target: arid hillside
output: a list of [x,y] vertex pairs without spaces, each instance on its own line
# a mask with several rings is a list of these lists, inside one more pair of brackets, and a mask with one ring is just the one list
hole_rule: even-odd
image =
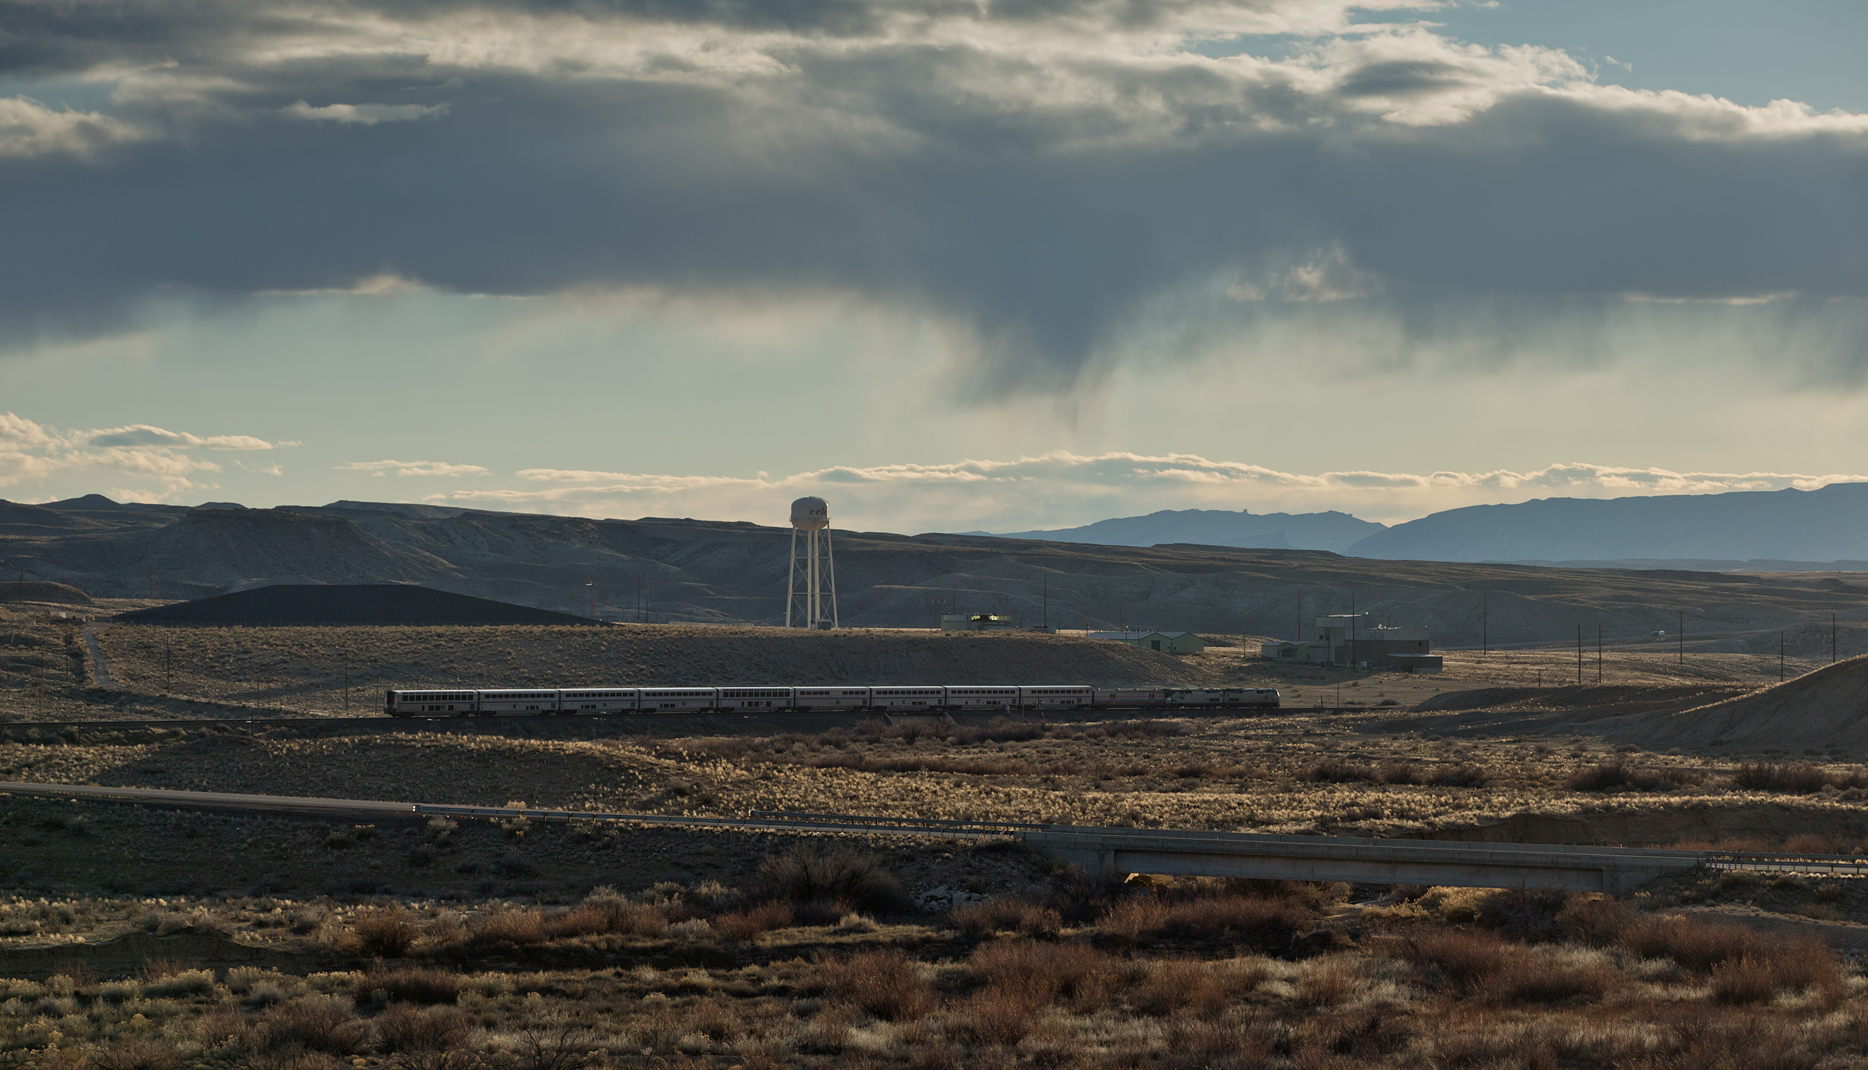
[[1659,747],[1755,749],[1769,746],[1798,752],[1809,749],[1861,751],[1868,748],[1868,657],[1857,657],[1753,693],[1674,712],[1630,719],[1626,725],[1614,725],[1616,735]]
[[587,684],[690,686],[709,684],[1082,682],[1088,684],[1192,684],[1224,681],[1240,671],[1239,656],[1183,659],[1122,644],[1069,636],[889,631],[808,632],[766,628],[653,624],[600,629],[572,626],[423,627],[179,628],[104,623],[93,629],[114,686],[150,695],[170,694],[320,713],[341,711],[346,678],[355,709],[380,704],[382,687],[572,686]]
[[[1431,633],[1437,645],[1449,647],[1562,642],[1582,629],[1614,643],[1670,642],[1683,623],[1693,649],[1749,650],[1787,628],[1805,645],[1826,645],[1832,613],[1844,624],[1868,621],[1868,588],[1832,574],[1645,571],[1365,560],[1318,551],[1263,550],[1177,544],[1138,548],[937,534],[915,536],[837,531],[835,545],[842,624],[860,627],[927,627],[945,612],[1006,614],[1024,626],[1048,621],[1063,628],[1145,627],[1222,635],[1307,636],[1315,614],[1365,610]],[[96,597],[193,598],[266,583],[406,583],[586,616],[594,578],[599,616],[616,621],[776,624],[783,621],[788,529],[696,520],[600,520],[356,502],[262,510],[122,505],[92,496],[46,506],[0,503],[0,559],[29,579],[66,582]],[[1868,652],[1860,631],[1843,628],[1843,655]]]

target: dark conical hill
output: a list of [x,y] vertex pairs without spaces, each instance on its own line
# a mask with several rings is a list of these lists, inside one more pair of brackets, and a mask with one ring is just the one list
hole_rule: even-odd
[[61,583],[46,581],[0,581],[0,602],[25,602],[56,603],[78,605],[91,605],[94,601],[87,593],[75,587]]
[[117,621],[153,624],[351,625],[442,624],[591,624],[588,618],[406,584],[278,584],[118,615]]

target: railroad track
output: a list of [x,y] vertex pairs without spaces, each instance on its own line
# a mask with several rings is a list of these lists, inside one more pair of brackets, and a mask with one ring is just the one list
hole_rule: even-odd
[[1102,875],[1127,873],[1510,888],[1550,888],[1623,894],[1662,876],[1698,870],[1792,873],[1851,878],[1868,877],[1868,858],[1528,844],[1500,844],[1075,826],[1032,822],[978,821],[787,811],[754,810],[743,817],[712,817],[324,798],[0,781],[0,794],[107,801],[186,809],[228,809],[336,816],[445,816],[591,822],[741,831],[1015,839],[1035,850]]

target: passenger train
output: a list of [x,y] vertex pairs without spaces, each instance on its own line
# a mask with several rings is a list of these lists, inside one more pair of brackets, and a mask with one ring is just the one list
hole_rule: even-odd
[[1277,708],[1281,702],[1276,689],[1110,689],[1068,685],[1004,686],[639,687],[387,690],[385,712],[396,717],[652,714],[697,711],[760,712],[802,712],[819,711],[892,712],[1025,711],[1107,709]]

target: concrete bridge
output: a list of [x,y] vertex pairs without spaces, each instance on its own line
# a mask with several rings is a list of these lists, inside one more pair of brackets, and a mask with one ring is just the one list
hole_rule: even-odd
[[1547,845],[1479,844],[1459,842],[1062,827],[1053,826],[1017,834],[1033,849],[1101,875],[1133,873],[1386,884],[1548,889],[1624,894],[1668,873],[1694,870],[1707,860],[1703,852]]

